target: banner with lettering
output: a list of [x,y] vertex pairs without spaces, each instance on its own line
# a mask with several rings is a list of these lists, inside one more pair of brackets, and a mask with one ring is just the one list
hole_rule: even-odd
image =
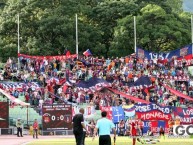
[[143,133],[147,133],[148,130],[150,130],[154,133],[160,132],[159,131],[161,127],[165,130],[166,133],[170,132],[169,131],[168,122],[166,121],[144,121],[143,124]]
[[101,107],[101,112],[104,111],[108,112],[107,113],[107,118],[110,120],[112,120],[112,107]]
[[181,124],[192,124],[193,122],[193,108],[187,108],[175,107],[173,110],[174,115],[175,117],[179,117],[180,119]]
[[192,45],[188,45],[182,48],[178,49],[165,53],[158,53],[147,51],[143,49],[139,48],[137,48],[137,52],[136,53],[137,57],[142,58],[146,58],[150,60],[153,59],[157,58],[157,59],[159,58],[163,60],[168,59],[170,59],[174,57],[179,57],[177,58],[185,56],[192,54],[193,54],[192,51]]
[[139,118],[143,120],[169,120],[171,117],[171,110],[169,106],[164,107],[156,104],[147,104],[149,105],[143,104],[137,104],[139,105],[135,105],[135,108],[136,114],[138,117]]
[[[84,108],[84,112],[85,110],[84,114],[84,118],[88,118],[93,117],[94,114],[95,116],[96,111],[94,106],[86,106],[88,107]],[[76,106],[72,106],[72,116],[73,116],[78,113],[79,113],[79,111],[80,107]]]

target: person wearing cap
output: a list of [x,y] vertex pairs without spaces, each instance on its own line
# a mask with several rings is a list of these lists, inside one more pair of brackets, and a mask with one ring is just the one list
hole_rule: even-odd
[[[18,137],[22,136],[20,137],[23,137],[22,132],[22,123],[20,118],[18,118],[17,122],[16,120],[17,133],[17,137]],[[20,136],[18,135],[20,134]]]
[[96,125],[93,137],[93,141],[95,137],[95,136],[99,129],[99,145],[111,145],[111,140],[110,133],[112,129],[114,133],[114,142],[116,139],[116,131],[114,123],[110,120],[105,117],[107,117],[107,113],[108,112],[104,111],[101,114],[102,118],[97,121],[97,125]]

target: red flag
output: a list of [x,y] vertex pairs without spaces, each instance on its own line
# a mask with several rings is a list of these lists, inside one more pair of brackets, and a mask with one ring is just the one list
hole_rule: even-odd
[[66,52],[66,56],[69,57],[71,54],[69,50]]
[[66,86],[65,84],[63,87],[63,91],[65,94],[68,88],[67,84]]
[[179,97],[189,100],[193,101],[193,98],[190,97],[176,90],[175,90],[164,84],[163,86],[172,93],[178,96]]
[[133,96],[129,95],[126,94],[110,88],[106,88],[108,89],[115,93],[115,94],[119,94],[126,98],[131,99],[129,100],[134,100],[134,101],[143,103],[147,104],[151,103],[142,99],[137,98]]

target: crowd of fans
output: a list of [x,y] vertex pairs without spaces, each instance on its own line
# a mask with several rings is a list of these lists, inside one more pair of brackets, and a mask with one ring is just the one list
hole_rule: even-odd
[[[135,103],[132,100],[126,99],[120,95],[116,95],[109,91],[104,89],[100,91],[92,92],[80,92],[76,87],[76,83],[82,80],[86,81],[93,77],[100,78],[111,82],[113,88],[126,94],[155,103],[163,105],[179,106],[181,105],[192,106],[193,102],[184,99],[172,94],[160,84],[166,84],[174,89],[192,97],[193,97],[193,87],[191,84],[192,79],[188,71],[188,66],[193,65],[193,59],[188,61],[184,59],[180,60],[180,61],[175,58],[165,61],[158,59],[151,60],[145,59],[140,59],[133,56],[129,56],[118,58],[100,58],[91,56],[87,57],[83,57],[79,56],[79,58],[70,58],[62,60],[52,59],[48,60],[48,59],[39,60],[24,58],[20,57],[20,68],[18,72],[17,60],[12,59],[8,59],[0,75],[0,79],[4,81],[10,81],[24,82],[28,84],[28,88],[24,88],[22,92],[25,96],[25,101],[33,105],[41,107],[44,102],[50,103],[68,101],[79,104],[83,103],[87,103],[95,106],[97,110],[101,106],[116,106]],[[142,76],[149,76],[154,87],[153,89],[146,91],[142,88],[132,88],[128,85]],[[38,82],[40,87],[37,89],[30,86],[30,82]],[[16,89],[11,92],[17,99],[20,92]],[[70,83],[66,84],[68,80]]]

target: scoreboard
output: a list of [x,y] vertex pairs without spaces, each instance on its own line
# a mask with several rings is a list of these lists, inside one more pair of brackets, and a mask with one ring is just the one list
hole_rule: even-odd
[[43,131],[63,130],[72,130],[72,105],[68,104],[61,104],[45,105],[44,103],[42,110],[43,113],[42,118],[42,123]]

